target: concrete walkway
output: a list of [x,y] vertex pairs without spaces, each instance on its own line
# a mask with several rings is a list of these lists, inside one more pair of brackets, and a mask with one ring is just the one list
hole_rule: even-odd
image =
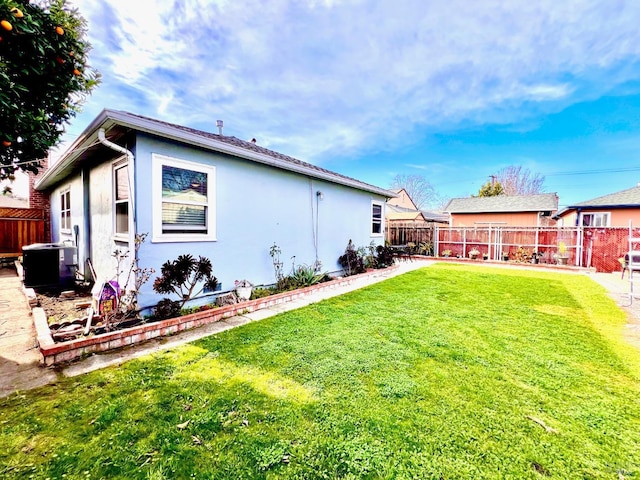
[[29,305],[24,293],[22,283],[13,268],[0,268],[0,397],[6,396],[17,390],[23,390],[38,387],[56,381],[57,375],[54,370],[40,368],[41,356],[36,340],[36,335]]
[[[54,369],[41,367],[41,356],[36,343],[31,311],[24,294],[21,282],[13,269],[0,269],[0,399],[16,391],[27,390],[55,382],[58,376],[71,377],[109,366],[116,365],[141,356],[168,349],[254,321],[258,321],[272,316],[376,283],[421,267],[432,265],[436,261],[419,259],[414,261],[401,262],[398,269],[391,271],[382,271],[377,275],[360,279],[352,285],[310,295],[303,299],[242,315],[233,317],[169,337],[157,339],[121,350],[96,354],[62,368]],[[630,320],[624,337],[640,348],[640,298],[631,305],[629,301],[629,283],[627,279],[621,280],[620,273],[605,274],[578,272],[588,276],[605,287],[615,302],[628,313]],[[524,268],[520,266],[492,263],[486,266],[499,266],[505,268]]]

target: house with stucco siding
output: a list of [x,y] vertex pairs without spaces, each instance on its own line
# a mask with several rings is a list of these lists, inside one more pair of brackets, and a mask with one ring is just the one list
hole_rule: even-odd
[[544,226],[555,226],[555,221],[551,218],[558,211],[558,196],[554,193],[545,193],[532,195],[502,195],[486,197],[471,197],[451,199],[444,210],[450,215],[450,227],[466,227],[484,225],[529,227]]
[[[115,279],[117,266],[113,253],[117,250],[134,255],[136,234],[148,235],[137,251],[139,268],[152,268],[159,273],[163,263],[184,254],[209,257],[223,291],[234,289],[234,280],[247,279],[259,286],[275,283],[270,247],[275,244],[280,247],[286,274],[295,256],[295,264],[321,265],[322,271],[334,272],[340,269],[337,261],[350,239],[357,245],[383,244],[385,203],[394,193],[222,133],[210,133],[121,111],[103,110],[91,123],[55,164],[40,179],[34,188],[50,194],[52,241],[76,244],[79,272],[90,278],[89,262],[94,266],[98,279]],[[153,278],[140,289],[138,301],[143,308],[153,306],[161,297],[152,290]]]
[[640,185],[634,187],[570,205],[559,211],[556,216],[559,225],[568,227],[573,226],[596,227],[628,227],[630,220],[634,226],[640,225]]

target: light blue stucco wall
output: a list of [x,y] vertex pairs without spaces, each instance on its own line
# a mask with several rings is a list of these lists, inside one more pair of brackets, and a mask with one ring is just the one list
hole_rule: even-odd
[[[185,253],[206,256],[212,261],[215,275],[222,284],[222,291],[233,289],[234,280],[247,279],[257,285],[267,285],[276,282],[269,250],[275,242],[282,250],[281,260],[284,264],[284,272],[288,273],[291,267],[291,257],[295,255],[295,263],[313,264],[316,259],[314,236],[317,214],[317,253],[325,271],[334,272],[340,269],[337,259],[343,252],[350,238],[358,246],[367,246],[373,241],[377,244],[383,244],[383,236],[372,236],[371,231],[371,201],[385,202],[385,197],[289,172],[230,156],[208,152],[139,134],[136,143],[135,174],[136,232],[150,235],[139,251],[139,267],[155,268],[157,274],[141,289],[139,300],[141,306],[153,306],[163,297],[152,292],[152,284],[163,263]],[[217,240],[212,242],[195,242],[155,243],[150,239],[153,235],[151,166],[153,153],[164,155],[181,160],[216,166],[216,226]],[[323,200],[317,200],[317,191],[322,191]]]

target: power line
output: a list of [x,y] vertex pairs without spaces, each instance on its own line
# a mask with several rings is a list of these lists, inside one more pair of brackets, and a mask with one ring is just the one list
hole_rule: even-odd
[[547,176],[578,175],[598,174],[605,173],[618,173],[636,171],[640,171],[640,166],[636,167],[614,168],[604,169],[584,170],[568,171],[564,171],[552,173],[544,174],[545,178]]

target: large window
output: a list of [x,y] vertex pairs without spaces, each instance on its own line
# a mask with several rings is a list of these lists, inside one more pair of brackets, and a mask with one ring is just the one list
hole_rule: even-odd
[[70,190],[68,189],[61,193],[60,198],[61,202],[60,207],[60,226],[61,230],[71,231],[71,215],[70,194]]
[[605,227],[610,226],[610,212],[599,212],[597,213],[582,213],[582,226],[589,227]]
[[215,208],[214,201],[215,179],[215,167],[175,159],[161,155],[153,154],[154,221],[154,241],[165,241],[215,240]]
[[114,191],[115,233],[117,235],[126,235],[129,231],[129,184],[128,167],[126,164],[117,166],[114,169]]
[[378,202],[372,202],[372,207],[371,234],[377,236],[382,235],[382,204]]

